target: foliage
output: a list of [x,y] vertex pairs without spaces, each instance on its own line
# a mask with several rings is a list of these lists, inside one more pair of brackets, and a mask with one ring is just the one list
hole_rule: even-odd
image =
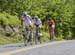
[[14,43],[22,43],[23,41],[22,37],[18,36],[12,37],[8,37],[1,34],[0,35],[0,45],[2,45]]
[[4,24],[5,26],[11,24],[9,25],[17,26],[21,23],[20,22],[19,18],[15,15],[11,15],[5,12],[1,13],[0,14],[0,20],[3,26]]
[[1,10],[0,15],[0,20],[2,20],[3,24],[6,25],[10,24],[15,26],[19,25],[20,22],[18,18],[22,13],[23,11],[27,11],[30,15],[32,15],[33,18],[35,15],[38,15],[41,19],[43,22],[44,25],[45,23],[47,18],[46,17],[50,15],[52,16],[55,22],[56,26],[55,32],[57,37],[63,36],[61,37],[64,38],[68,38],[69,36],[70,39],[75,38],[74,35],[75,37],[75,0],[0,0],[0,12]]

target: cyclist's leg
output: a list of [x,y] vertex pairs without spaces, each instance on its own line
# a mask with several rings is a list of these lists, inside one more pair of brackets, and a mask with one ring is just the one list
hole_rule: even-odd
[[50,28],[49,31],[49,35],[50,35],[49,39],[52,40],[52,32]]
[[41,28],[39,27],[37,27],[36,32],[36,37],[37,41],[41,43],[41,35],[42,37]]
[[52,40],[54,40],[54,30],[52,33],[53,38],[52,36]]
[[28,33],[29,38],[28,41],[29,42],[31,43],[32,41],[32,34],[30,30]]
[[35,38],[35,44],[37,44],[37,40],[38,34],[38,27],[36,27]]
[[25,45],[27,45],[29,37],[29,33],[28,35],[29,30],[27,26],[25,29],[26,30],[25,35]]
[[33,41],[33,31],[31,30],[33,30],[32,26],[30,32],[31,40],[31,44]]
[[22,31],[22,32],[24,43],[26,46],[26,36],[24,31]]
[[27,29],[27,42],[30,42],[30,29],[31,28],[27,27],[28,31]]
[[50,31],[50,40],[53,40],[54,38],[54,30],[52,31]]
[[51,40],[51,28],[49,26],[49,40]]
[[31,45],[32,43],[32,37],[33,39],[32,35],[33,36],[32,32],[32,28],[30,27],[29,26],[28,37],[29,37],[28,41]]
[[41,28],[39,26],[38,31],[38,40],[41,44],[41,36],[42,38]]

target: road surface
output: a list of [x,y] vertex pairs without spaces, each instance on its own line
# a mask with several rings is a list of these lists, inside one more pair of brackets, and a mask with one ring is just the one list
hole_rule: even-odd
[[0,46],[0,55],[75,55],[75,40],[71,40],[73,41],[62,41],[58,42],[60,41],[52,42],[44,43],[30,46],[24,46],[24,44],[14,44],[10,45]]

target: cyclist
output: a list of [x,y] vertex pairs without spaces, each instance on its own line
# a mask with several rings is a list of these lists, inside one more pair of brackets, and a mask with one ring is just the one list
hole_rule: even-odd
[[26,32],[24,33],[23,34],[23,35],[25,39],[25,45],[27,45],[27,43],[32,41],[32,29],[31,31],[32,27],[32,17],[31,16],[26,13],[28,12],[23,12],[22,18],[23,22],[23,26],[24,26]]
[[42,23],[39,17],[37,16],[35,16],[34,19],[34,23],[36,31],[35,42],[36,43],[37,39],[41,44],[41,38],[42,34],[41,31]]
[[47,25],[49,29],[50,40],[53,40],[54,36],[54,32],[55,26],[54,19],[53,21],[52,17],[49,17],[47,21]]

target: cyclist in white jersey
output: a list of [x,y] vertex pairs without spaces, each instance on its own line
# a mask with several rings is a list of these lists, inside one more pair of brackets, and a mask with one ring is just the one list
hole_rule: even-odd
[[42,23],[39,17],[37,16],[34,17],[34,22],[36,30],[36,39],[41,42],[41,38],[42,34],[41,31]]
[[31,16],[28,15],[27,12],[24,12],[22,16],[23,24],[24,27],[26,31],[25,33],[27,34],[24,35],[26,40],[26,45],[27,43],[28,42],[32,41],[32,30],[31,32],[32,26],[32,20]]

